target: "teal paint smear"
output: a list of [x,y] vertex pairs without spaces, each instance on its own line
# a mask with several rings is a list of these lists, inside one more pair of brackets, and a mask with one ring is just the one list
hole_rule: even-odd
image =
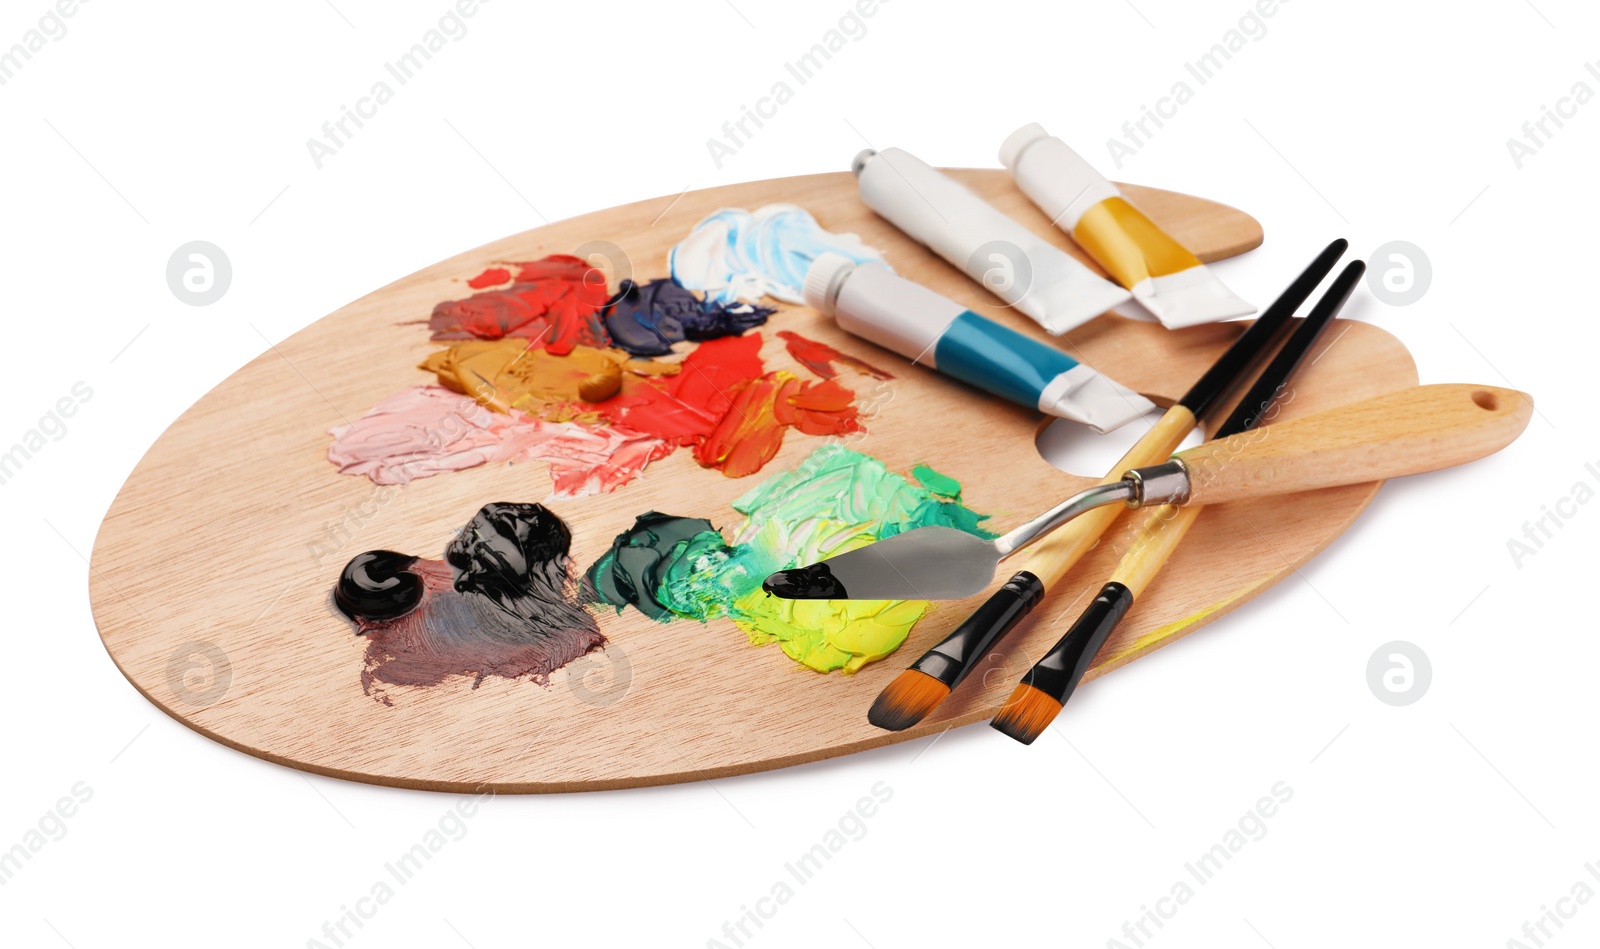
[[934,361],[939,371],[989,392],[1025,406],[1037,406],[1045,387],[1060,374],[1078,366],[1078,362],[1062,351],[966,310],[959,315],[939,338],[934,347]]
[[823,559],[917,527],[932,525],[954,527],[985,538],[997,536],[980,526],[986,517],[960,504],[960,483],[923,464],[912,469],[915,480],[889,470],[881,461],[837,444],[818,448],[793,471],[775,473],[731,505],[746,518],[729,542],[705,520],[647,512],[585,573],[585,599],[623,609],[630,604],[656,619],[729,617],[756,644],[777,641],[791,658],[821,672],[840,668],[850,673],[898,648],[927,607],[926,601],[791,601],[768,597],[759,586],[771,572]]
[[656,594],[698,563],[709,569],[713,564],[702,559],[702,551],[724,547],[721,536],[708,520],[671,516],[652,511],[638,516],[632,528],[616,537],[611,547],[584,575],[582,593],[585,601],[614,605],[619,613],[629,604],[654,619],[666,621],[677,615],[685,615],[685,609],[673,609],[674,603],[660,601]]

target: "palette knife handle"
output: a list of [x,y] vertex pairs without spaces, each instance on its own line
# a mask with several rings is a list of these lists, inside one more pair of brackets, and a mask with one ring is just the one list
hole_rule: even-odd
[[1469,384],[1443,384],[1418,386],[1289,421],[1269,425],[1177,453],[1189,477],[1189,503],[1206,504],[1368,482],[1451,467],[1482,458],[1511,444],[1526,428],[1534,410],[1532,397],[1516,390]]

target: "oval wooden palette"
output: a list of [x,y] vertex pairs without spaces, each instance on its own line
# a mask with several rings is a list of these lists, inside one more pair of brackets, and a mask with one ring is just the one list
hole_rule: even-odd
[[[898,653],[849,677],[799,668],[774,645],[754,648],[730,621],[656,623],[633,610],[598,617],[610,646],[555,673],[546,687],[524,680],[454,678],[432,687],[390,689],[388,706],[361,691],[364,644],[331,602],[330,589],[346,559],[363,550],[385,548],[438,558],[454,532],[488,501],[544,501],[552,486],[542,463],[496,464],[433,477],[382,492],[364,478],[339,475],[326,458],[328,431],[404,387],[431,381],[414,365],[436,348],[423,324],[435,303],[469,294],[464,282],[494,262],[573,252],[599,241],[621,249],[636,279],[666,275],[666,250],[708,212],[790,201],[808,209],[830,231],[859,233],[900,271],[999,321],[1039,336],[1042,332],[862,206],[851,175],[840,173],[740,184],[613,208],[510,237],[427,268],[340,309],[250,362],[184,413],[145,455],[111,506],[94,545],[90,588],[96,622],[109,653],[127,678],[164,712],[221,743],[281,764],[355,780],[427,789],[555,792],[671,783],[792,765],[915,738],[991,717],[1031,659],[1050,647],[1075,617],[1074,603],[1109,573],[1109,553],[1087,557],[996,657],[919,727],[893,734],[870,727],[864,713],[881,688],[982,599],[935,604]],[[774,331],[788,328],[866,359],[895,374],[857,448],[904,472],[923,462],[961,481],[966,502],[1002,531],[1090,482],[1052,469],[1034,450],[1038,414],[995,400],[847,335],[805,307],[784,306],[762,331],[768,368],[795,368]],[[1370,484],[1211,509],[1109,644],[1093,678],[1216,620],[1306,562],[1350,525],[1379,488]],[[824,442],[792,431],[777,458],[758,475],[736,480],[697,466],[687,451],[675,452],[614,493],[550,504],[573,528],[573,558],[581,570],[644,510],[705,517],[726,530],[740,521],[728,504],[768,474],[792,467]],[[1238,332],[1237,324],[1178,332],[1106,315],[1060,341],[1073,354],[1162,403],[1175,399]],[[1282,417],[1293,417],[1416,384],[1414,363],[1395,338],[1369,325],[1342,322],[1300,376]],[[1263,240],[1258,222],[1236,209],[1184,195],[1128,186],[1129,198],[1208,261],[1245,252]],[[1042,235],[1077,253],[999,170],[950,172]]]

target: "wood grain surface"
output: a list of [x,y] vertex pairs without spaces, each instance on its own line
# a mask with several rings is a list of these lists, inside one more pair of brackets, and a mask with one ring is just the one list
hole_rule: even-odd
[[[851,175],[840,173],[741,184],[641,202],[552,224],[462,254],[379,289],[277,344],[207,394],[169,428],[136,467],[105,517],[92,556],[90,591],[98,629],[116,665],[147,698],[176,719],[225,745],[286,765],[355,780],[426,789],[549,792],[653,785],[769,769],[912,739],[990,717],[1028,667],[1075,618],[1074,601],[1103,582],[1115,560],[1104,544],[1068,574],[1022,628],[928,720],[902,733],[880,732],[864,718],[872,699],[907,663],[949,632],[980,599],[934,604],[898,653],[851,676],[818,674],[793,664],[776,646],[752,647],[731,621],[654,623],[634,610],[598,615],[608,648],[556,672],[548,686],[499,678],[390,690],[387,707],[362,692],[359,680],[365,645],[331,603],[330,590],[345,561],[362,550],[386,548],[433,558],[484,502],[545,500],[552,486],[542,464],[490,465],[386,489],[336,472],[326,459],[329,427],[354,420],[387,394],[431,380],[414,365],[435,348],[423,324],[435,303],[471,293],[463,282],[491,263],[572,252],[593,241],[616,245],[636,279],[666,275],[666,250],[714,209],[787,201],[807,207],[829,231],[853,231],[883,250],[895,269],[1003,323],[1045,339],[1044,333],[860,205]],[[792,329],[875,363],[897,376],[873,394],[880,406],[854,447],[900,471],[923,462],[962,481],[965,501],[1003,531],[1093,481],[1049,467],[1034,449],[1037,413],[989,397],[847,335],[807,308],[785,306],[763,331],[768,368],[794,368],[774,330]],[[1092,679],[1226,614],[1321,551],[1361,513],[1379,486],[1368,484],[1317,493],[1210,507],[1104,651]],[[824,442],[792,431],[777,458],[760,474],[738,481],[698,467],[687,450],[676,452],[615,493],[551,504],[573,529],[573,557],[581,570],[644,510],[705,517],[726,530],[740,521],[728,503],[767,475],[793,466]],[[1058,340],[1069,352],[1166,405],[1180,394],[1240,330],[1239,324],[1174,331],[1107,315]],[[1396,339],[1369,325],[1341,322],[1299,376],[1280,417],[1287,419],[1415,384],[1415,364]],[[1237,255],[1261,243],[1260,225],[1238,210],[1178,194],[1125,185],[1128,197],[1205,260]],[[1075,252],[1000,170],[950,172],[1056,244]],[[1294,275],[1237,290],[1263,305]],[[845,376],[859,392],[873,383]]]

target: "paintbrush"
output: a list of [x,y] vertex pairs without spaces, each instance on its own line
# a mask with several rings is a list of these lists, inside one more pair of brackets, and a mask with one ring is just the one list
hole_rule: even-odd
[[[1056,718],[1115,627],[1170,557],[1203,509],[1200,505],[1181,506],[1164,505],[1144,513],[1134,530],[1134,541],[1100,591],[1060,641],[1024,676],[991,724],[995,729],[1028,745]],[[1339,275],[1306,320],[1302,322],[1218,430],[1219,441],[1256,429],[1319,337],[1342,308],[1366,269],[1363,263],[1354,260]]]
[[942,526],[921,527],[784,574],[782,584],[767,582],[767,590],[790,599],[951,599],[982,591],[990,583],[999,561],[1077,517],[1104,506],[1125,503],[1130,509],[1165,504],[1214,504],[1356,484],[1439,470],[1479,459],[1508,446],[1523,431],[1532,412],[1531,396],[1514,390],[1465,383],[1417,386],[1271,427],[1272,437],[1217,440],[1177,453],[1167,463],[1127,470],[1120,480],[1084,490],[1008,534],[992,540]]
[[[934,646],[885,688],[868,711],[869,722],[878,727],[898,732],[921,721],[963,681],[981,659],[1041,601],[1046,591],[1056,583],[1090,550],[1119,514],[1109,507],[1084,515],[1039,544],[1019,571],[941,642]],[[1197,423],[1242,376],[1336,264],[1349,245],[1342,237],[1328,245],[1264,312],[1122,458],[1109,472],[1106,481],[1115,482],[1126,469],[1159,462],[1175,451]]]

